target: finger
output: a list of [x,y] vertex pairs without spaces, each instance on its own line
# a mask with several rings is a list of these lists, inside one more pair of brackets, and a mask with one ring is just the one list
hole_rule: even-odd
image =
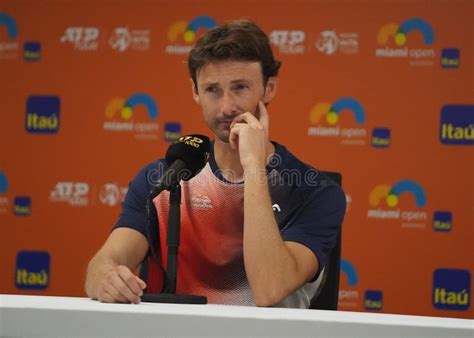
[[263,102],[261,101],[259,101],[258,108],[259,106],[260,118],[259,122],[264,128],[268,135],[269,125],[269,115],[267,110]]
[[113,303],[117,301],[105,290],[100,290],[98,293],[98,299],[100,302],[107,303]]
[[147,285],[146,284],[143,280],[136,276],[136,279],[139,285],[142,290],[146,288]]
[[130,301],[123,295],[117,289],[117,288],[113,286],[115,285],[109,284],[104,288],[103,292],[111,296],[113,300],[112,302],[118,303],[116,302],[125,303],[130,303]]
[[241,128],[241,124],[236,124],[230,129],[229,140],[230,145],[232,149],[237,149],[238,145],[238,139]]
[[247,112],[236,116],[233,120],[230,126],[231,129],[236,123],[246,123],[254,127],[258,127],[260,124],[258,120],[254,115],[249,112]]
[[120,277],[125,283],[128,287],[136,296],[140,296],[143,294],[142,289],[139,284],[137,280],[137,278],[127,267],[123,266],[118,266],[117,270]]
[[114,274],[109,280],[111,287],[107,289],[111,295],[115,297],[121,301],[126,303],[130,302],[137,303],[139,302],[139,296],[133,293],[131,290],[118,274]]

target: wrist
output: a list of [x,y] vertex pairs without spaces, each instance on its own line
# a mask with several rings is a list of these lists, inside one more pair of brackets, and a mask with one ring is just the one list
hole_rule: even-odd
[[266,167],[264,163],[260,163],[256,161],[245,164],[245,165],[242,166],[244,173],[252,174],[253,173],[265,172],[266,174]]
[[254,182],[258,184],[266,184],[267,180],[267,174],[265,166],[261,165],[254,165],[250,166],[251,165],[244,167],[244,181],[247,182]]

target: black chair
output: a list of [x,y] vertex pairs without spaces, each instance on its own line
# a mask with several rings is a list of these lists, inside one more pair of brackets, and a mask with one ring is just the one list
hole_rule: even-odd
[[[316,296],[311,302],[309,309],[333,310],[337,310],[338,303],[339,283],[340,270],[341,252],[342,226],[336,239],[336,243],[329,257],[329,262],[322,284],[323,282],[322,288]],[[335,172],[322,172],[340,186],[342,186],[342,174]]]

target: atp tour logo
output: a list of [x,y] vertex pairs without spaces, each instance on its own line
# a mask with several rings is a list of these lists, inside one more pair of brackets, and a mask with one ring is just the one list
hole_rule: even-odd
[[16,266],[15,285],[17,289],[24,290],[43,290],[47,289],[49,285],[50,269],[50,256],[48,252],[42,251],[21,251],[17,253],[16,260]]
[[[0,59],[11,59],[16,58],[18,49],[18,44],[17,40],[18,34],[18,28],[16,22],[11,15],[4,12],[0,12]],[[5,37],[5,30],[6,32],[6,40]]]
[[7,212],[7,208],[9,203],[6,193],[8,192],[9,184],[7,177],[4,172],[0,170],[0,214],[3,214]]
[[72,206],[87,206],[89,203],[89,193],[90,189],[88,184],[84,182],[58,182],[55,187],[53,191],[51,191],[49,197],[49,201],[53,203],[64,203],[68,204]]
[[298,30],[274,30],[269,34],[269,39],[272,44],[278,47],[280,52],[283,54],[304,54],[305,50],[305,46],[304,44],[306,35],[304,31]]
[[433,283],[432,302],[435,309],[446,310],[465,311],[469,309],[470,305],[471,277],[470,271],[457,269],[436,269],[433,274]]
[[[411,180],[401,180],[392,186],[388,184],[380,184],[374,187],[369,196],[369,205],[372,207],[379,207],[376,209],[369,209],[367,215],[368,218],[379,219],[392,219],[397,220],[401,219],[404,223],[401,225],[404,227],[423,228],[426,226],[427,216],[427,212],[418,210],[408,210],[400,207],[402,195],[411,195],[414,199],[417,208],[424,208],[426,205],[427,198],[424,190],[422,186],[416,182]],[[415,222],[422,222],[420,223],[413,223]]]
[[340,306],[351,307],[356,307],[359,297],[359,291],[352,288],[357,286],[359,282],[358,279],[358,275],[354,265],[350,261],[345,259],[341,259],[340,266],[340,270],[345,278],[346,284],[349,288],[346,289],[340,288],[338,298],[338,303]]
[[[133,133],[136,138],[145,139],[157,139],[157,132],[159,128],[159,124],[153,121],[157,119],[159,112],[158,106],[155,101],[149,94],[141,93],[136,93],[126,99],[118,97],[110,100],[105,109],[105,116],[107,120],[103,122],[103,130],[110,132],[114,132]],[[141,121],[134,121],[134,114],[138,115],[142,115]],[[149,122],[143,122],[143,116],[148,116],[148,120],[152,120]],[[136,119],[139,120],[138,116]]]
[[440,138],[440,143],[451,146],[470,146],[474,145],[474,105],[447,105],[442,107],[440,121],[440,128],[439,132]]
[[16,196],[14,200],[13,207],[13,211],[14,215],[19,216],[26,216],[31,215],[31,197],[29,196]]
[[[430,46],[434,44],[435,36],[434,32],[430,24],[421,18],[411,18],[399,24],[395,23],[389,23],[380,28],[377,35],[377,41],[380,46],[385,46],[382,48],[377,48],[375,52],[376,57],[387,58],[408,58],[411,65],[433,65],[435,56],[435,50],[431,48],[410,48],[406,46],[409,38],[414,40],[413,33],[418,32],[421,34],[423,42],[425,46]],[[393,48],[393,46],[397,46],[397,48]]]
[[84,51],[97,51],[99,44],[98,40],[100,32],[98,28],[94,27],[68,27],[65,31],[63,36],[59,39],[62,44],[68,43],[73,45],[75,50]]
[[60,98],[57,96],[31,96],[27,98],[26,109],[25,129],[28,133],[39,134],[53,134],[58,132],[60,121]]
[[172,24],[169,29],[167,36],[169,41],[174,44],[166,45],[165,52],[169,54],[176,54],[181,55],[188,54],[193,47],[193,45],[196,40],[200,30],[208,30],[217,27],[218,23],[210,16],[198,16],[189,22],[185,21],[179,21]]
[[318,103],[311,109],[310,116],[310,121],[312,125],[308,130],[308,136],[317,137],[336,138],[340,139],[342,144],[351,144],[362,145],[366,143],[367,129],[362,127],[354,128],[341,128],[338,124],[343,112],[351,112],[356,125],[363,126],[366,119],[366,114],[362,105],[355,99],[351,97],[344,97],[337,100],[333,103]]

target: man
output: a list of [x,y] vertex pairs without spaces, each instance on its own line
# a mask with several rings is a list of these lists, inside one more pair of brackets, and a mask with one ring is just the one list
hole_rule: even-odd
[[[190,73],[193,98],[202,109],[205,121],[216,137],[212,147],[209,162],[197,176],[182,184],[183,197],[181,208],[182,224],[177,293],[206,295],[210,303],[268,306],[308,307],[319,286],[344,215],[345,197],[341,189],[325,176],[297,159],[280,144],[268,140],[269,115],[266,108],[277,92],[280,62],[275,60],[267,36],[253,22],[241,20],[210,30],[199,39],[189,56],[188,65]],[[118,223],[103,246],[89,264],[86,283],[87,295],[103,302],[124,302],[139,303],[144,288],[152,292],[160,292],[163,282],[163,276],[154,264],[149,264],[147,284],[131,272],[147,258],[148,249],[145,206],[147,196],[152,187],[150,176],[158,170],[160,176],[163,171],[163,159],[146,166],[131,183]],[[153,228],[158,235],[151,239],[162,258],[166,256],[166,229],[168,210],[168,195],[163,193],[154,199]]]

